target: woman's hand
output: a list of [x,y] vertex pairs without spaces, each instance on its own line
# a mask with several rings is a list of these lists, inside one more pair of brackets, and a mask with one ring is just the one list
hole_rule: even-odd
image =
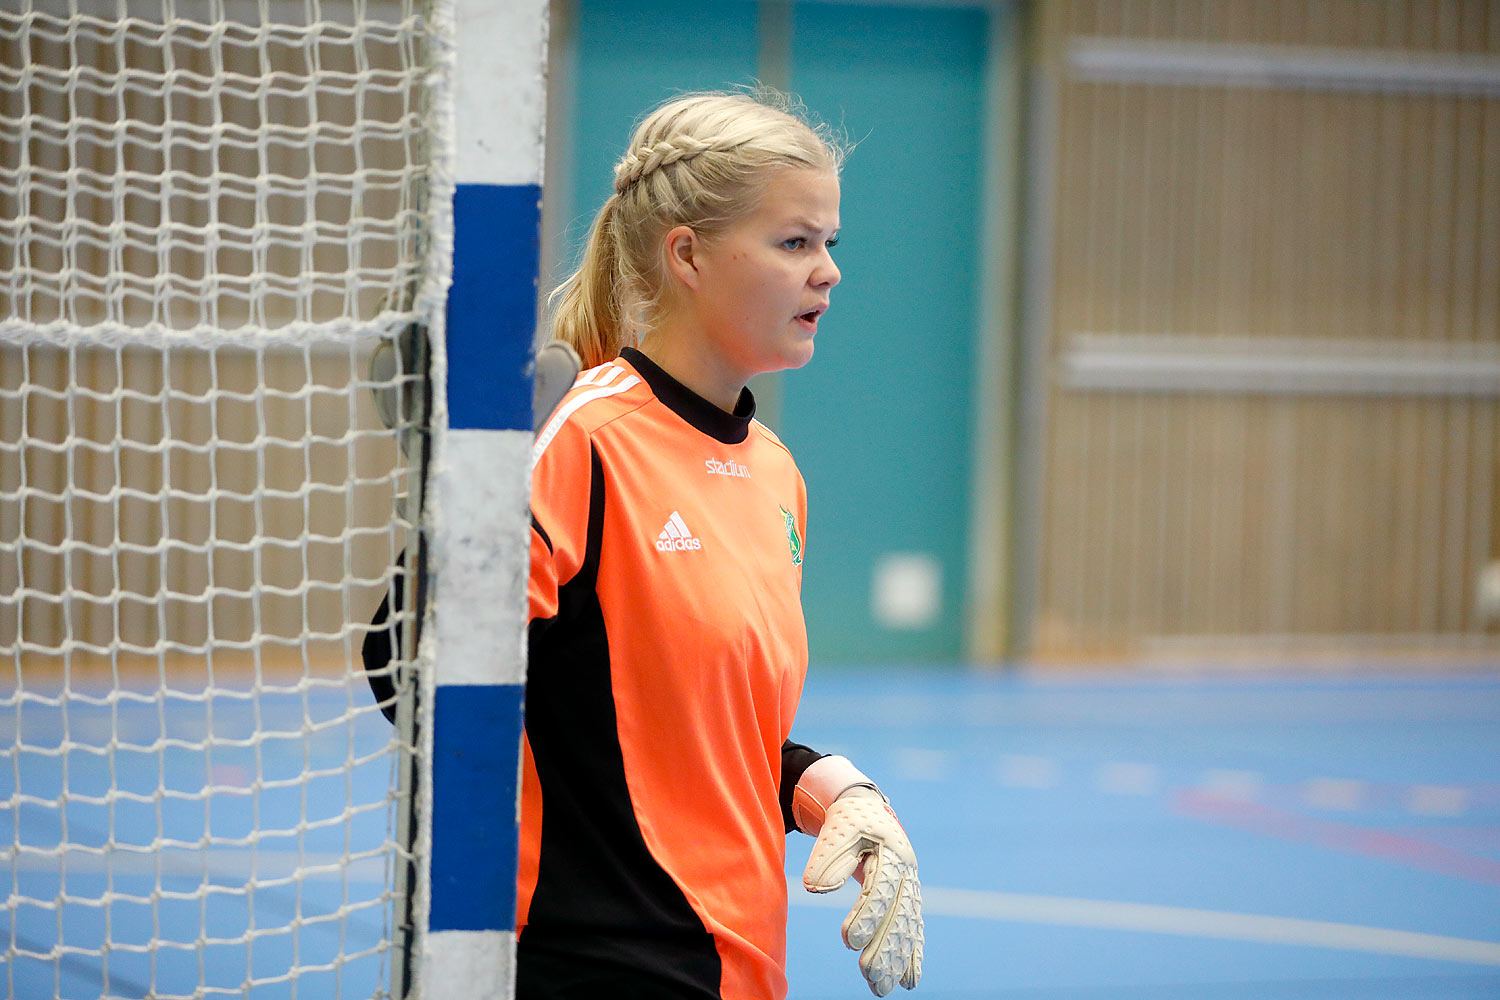
[[[898,983],[910,991],[921,978],[924,931],[920,885],[914,852],[902,827],[883,794],[846,760],[834,757],[817,761],[799,783],[796,815],[799,827],[817,837],[802,878],[807,891],[822,893],[836,890],[852,876],[863,886],[856,903],[842,924],[843,939],[848,948],[860,951],[859,966],[875,996],[886,996]],[[857,780],[833,796],[819,795],[817,786],[832,787],[857,776]],[[823,774],[813,772],[827,761]]]

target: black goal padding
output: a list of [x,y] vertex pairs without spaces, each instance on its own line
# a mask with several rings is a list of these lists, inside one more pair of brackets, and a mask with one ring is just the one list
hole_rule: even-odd
[[399,619],[394,620],[391,611],[393,603],[398,613],[404,606],[404,577],[398,573],[389,592],[382,600],[371,622],[371,627],[362,644],[361,654],[366,676],[378,705],[387,719],[394,723],[396,711],[396,685],[394,675],[388,668],[402,642],[401,624]]

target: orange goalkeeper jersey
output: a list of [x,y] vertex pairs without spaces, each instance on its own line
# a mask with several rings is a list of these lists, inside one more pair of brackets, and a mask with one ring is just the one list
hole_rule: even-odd
[[806,673],[807,651],[800,593],[806,486],[787,449],[754,416],[748,390],[729,414],[681,386],[641,353],[628,348],[620,359],[582,374],[534,445],[530,587],[530,650],[526,698],[518,910],[522,947],[649,971],[695,995],[751,1000],[785,997],[785,800],[796,775],[815,754],[793,746],[790,775],[783,755]]

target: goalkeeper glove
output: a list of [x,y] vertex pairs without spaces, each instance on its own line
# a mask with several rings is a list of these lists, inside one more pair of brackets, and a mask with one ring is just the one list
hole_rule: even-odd
[[884,997],[898,984],[913,990],[922,976],[923,928],[921,895],[916,858],[903,828],[878,788],[844,757],[822,757],[807,768],[793,793],[793,817],[800,829],[817,837],[802,879],[808,891],[822,893],[838,889],[852,874],[863,886],[857,901],[842,925],[843,938],[848,948],[860,951],[859,966],[874,995]]

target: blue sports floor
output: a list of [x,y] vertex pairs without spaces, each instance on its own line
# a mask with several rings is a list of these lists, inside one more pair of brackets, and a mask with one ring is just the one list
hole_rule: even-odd
[[[885,786],[918,849],[927,907],[926,975],[916,997],[1115,1000],[1357,1000],[1500,998],[1500,663],[1490,670],[1351,673],[976,674],[928,669],[814,669],[793,735],[822,750],[845,753]],[[19,998],[133,996],[211,988],[207,994],[267,997],[368,997],[388,975],[383,874],[390,820],[383,810],[346,811],[347,796],[375,803],[389,776],[388,725],[371,711],[349,724],[336,721],[349,704],[368,705],[364,689],[324,688],[269,697],[261,703],[258,741],[249,702],[177,700],[61,708],[31,701],[0,716],[0,748],[33,747],[0,762],[0,845],[21,901],[0,926],[6,944],[37,952],[64,945],[61,961],[0,957],[0,991]],[[789,850],[791,996],[805,1000],[870,996],[837,935],[849,892],[815,898],[799,889],[809,839],[794,834]],[[207,938],[157,955],[116,947],[106,965],[86,953],[104,940],[134,946],[204,922]],[[68,733],[74,742],[115,739],[155,750],[102,755],[49,753]],[[104,847],[158,838],[182,842],[164,860]],[[53,855],[13,851],[16,841],[45,849],[66,840],[102,850],[69,854],[63,871]],[[296,857],[328,866],[300,879],[290,875]],[[71,797],[64,815],[30,800],[53,800],[65,786]],[[131,793],[108,808],[92,803],[112,787]],[[292,981],[282,978],[294,957],[314,969]],[[214,736],[211,754],[172,745]],[[346,849],[365,856],[346,869],[333,861]],[[165,895],[147,902],[159,868]],[[284,831],[250,843],[256,827]],[[312,825],[287,820],[306,806]]]
[[[846,753],[884,785],[918,850],[927,912],[926,972],[918,996],[1126,1000],[1338,1000],[1500,998],[1500,671],[1346,675],[1044,675],[1000,677],[912,672],[866,680],[853,673],[825,673],[811,682],[795,732],[804,743]],[[808,1000],[868,997],[837,937],[843,910],[815,908],[797,891],[790,918],[792,996]],[[797,885],[805,850],[792,844],[788,875]]]

